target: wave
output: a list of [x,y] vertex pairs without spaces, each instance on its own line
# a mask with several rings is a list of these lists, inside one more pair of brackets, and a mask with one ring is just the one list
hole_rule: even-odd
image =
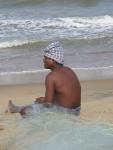
[[0,48],[5,48],[16,47],[20,46],[29,45],[39,42],[40,41],[34,40],[13,40],[15,41],[5,42],[1,42],[0,44]]
[[[95,39],[107,37],[113,37],[113,16],[96,16],[94,17],[78,17],[52,18],[45,19],[31,20],[1,20],[0,23],[0,32],[3,39],[4,37],[5,41],[3,42],[4,41],[0,41],[0,48],[5,48],[9,47],[25,45],[26,44],[35,43],[38,41],[46,41],[56,39],[56,38],[61,39]],[[8,35],[10,39],[11,34],[14,38],[12,41],[7,41]]]
[[[47,43],[48,45],[48,42],[51,42],[57,39],[52,39],[54,38],[50,39],[38,40],[39,39],[35,40],[31,39],[32,40],[28,39],[30,40],[17,40],[5,42],[0,42],[0,49],[13,48],[19,47],[23,48],[31,46],[44,45]],[[86,38],[88,39],[84,38],[72,38],[66,37],[68,38],[64,37],[66,38],[58,38],[57,40],[65,42],[71,41],[71,42],[75,43],[75,39],[77,41],[82,40],[81,43],[84,39],[86,41],[87,39],[89,43],[89,39],[90,40],[96,39],[98,43],[99,41],[100,43],[104,41],[103,40],[107,43],[111,44],[112,42],[113,44],[113,36],[109,37],[96,37],[92,39],[93,38]],[[91,52],[92,53],[91,54],[95,54],[97,52]],[[91,53],[89,52],[88,54],[89,54]],[[106,52],[108,52],[107,50]],[[111,50],[110,52],[112,52]],[[95,42],[96,44],[96,41]]]
[[[20,84],[37,83],[44,83],[45,78],[47,74],[49,71],[45,69],[41,70],[28,71],[18,72],[1,72],[0,75],[0,85],[5,85],[16,84]],[[72,68],[77,74],[79,79],[82,80],[100,80],[109,79],[113,79],[113,66],[109,66],[107,67],[99,67],[83,68]]]
[[93,1],[93,0],[91,1],[93,2],[87,2],[87,0],[86,1],[80,0],[75,0],[77,1],[73,0],[69,0],[71,1],[65,0],[61,1],[63,0],[10,0],[6,1],[2,0],[0,2],[1,5],[36,5],[45,3],[49,3],[52,4],[50,3],[57,4],[71,4],[69,3],[74,4],[76,4],[74,3],[81,5],[87,3],[89,5],[93,5],[95,4],[93,3],[98,3],[98,0],[94,0],[94,2]]
[[0,2],[1,5],[15,5],[22,4],[20,5],[24,4],[28,5],[29,4],[37,4],[47,2],[49,0],[42,0],[44,1],[40,0],[10,0],[6,1],[2,0]]
[[37,20],[1,20],[0,22],[0,26],[2,29],[8,27],[10,30],[10,27],[18,30],[19,29],[29,29],[27,30],[32,29],[30,30],[34,29],[47,28],[47,29],[52,28],[52,29],[57,28],[88,28],[96,29],[101,27],[107,28],[107,29],[113,26],[113,16],[105,15],[107,16],[103,16],[87,17],[70,17],[60,18],[62,17],[56,18],[39,19]]

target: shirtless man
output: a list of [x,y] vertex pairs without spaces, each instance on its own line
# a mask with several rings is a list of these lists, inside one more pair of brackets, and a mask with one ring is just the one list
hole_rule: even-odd
[[[45,93],[45,97],[40,97],[36,99],[35,103],[41,103],[46,107],[50,107],[55,106],[53,105],[64,107],[62,108],[67,108],[71,110],[75,110],[79,108],[80,108],[81,102],[81,88],[80,83],[75,73],[68,67],[64,66],[64,54],[63,49],[60,45],[59,42],[54,42],[56,43],[50,43],[52,44],[48,45],[44,51],[44,59],[43,57],[44,68],[49,69],[52,71],[46,76],[45,83],[46,90]],[[16,107],[18,106],[14,106],[10,100],[9,104],[10,112],[12,111],[13,112],[13,108],[15,108],[15,110],[18,110]],[[25,110],[30,106],[23,106],[19,111],[22,115],[25,114]]]

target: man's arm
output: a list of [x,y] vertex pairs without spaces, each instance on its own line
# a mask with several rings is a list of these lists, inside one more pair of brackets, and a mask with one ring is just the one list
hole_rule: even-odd
[[53,77],[51,73],[47,75],[45,82],[45,87],[46,89],[45,94],[44,105],[47,106],[51,106],[53,104],[55,91],[55,85]]
[[35,104],[36,103],[41,103],[45,105],[43,106],[50,107],[51,107],[53,103],[55,90],[55,86],[53,78],[51,74],[48,74],[45,81],[45,86],[46,90],[45,93],[45,97],[40,97],[36,98]]

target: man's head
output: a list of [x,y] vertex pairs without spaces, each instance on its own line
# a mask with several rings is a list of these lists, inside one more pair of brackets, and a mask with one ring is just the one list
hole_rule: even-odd
[[[46,59],[50,60],[50,66],[52,61],[62,65],[64,64],[64,51],[62,47],[59,42],[55,42],[50,44],[44,49],[44,59]],[[47,67],[45,66],[45,68],[49,68]]]

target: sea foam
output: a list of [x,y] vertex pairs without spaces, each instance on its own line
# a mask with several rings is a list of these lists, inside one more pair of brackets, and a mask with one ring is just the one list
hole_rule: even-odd
[[[79,16],[73,17],[62,17],[41,19],[40,17],[37,21],[37,19],[31,19],[27,20],[17,19],[16,20],[10,19],[4,20],[4,19],[0,21],[0,32],[2,36],[3,38],[4,36],[5,41],[0,41],[0,48],[5,48],[9,47],[18,46],[28,43],[33,43],[31,42],[39,41],[52,40],[59,37],[60,38],[66,38],[83,39],[87,39],[85,38],[91,39],[107,37],[112,37],[113,33],[113,16],[106,15],[104,16],[84,17],[77,17]],[[10,36],[14,37],[11,39],[10,40],[9,34],[9,30],[10,32]]]

